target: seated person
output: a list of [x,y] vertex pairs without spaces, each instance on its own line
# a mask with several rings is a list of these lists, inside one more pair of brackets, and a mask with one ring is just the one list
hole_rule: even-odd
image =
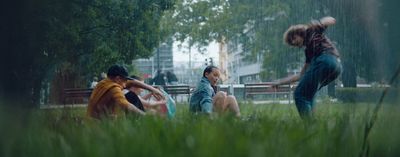
[[236,117],[240,117],[240,110],[237,102],[235,97],[231,95],[228,96],[225,92],[220,91],[216,93],[216,86],[220,76],[220,71],[217,67],[213,66],[207,66],[203,72],[203,76],[197,86],[190,99],[190,104],[189,111],[195,113],[202,113],[211,114],[213,111],[218,113],[222,113],[228,110],[235,114]]
[[[143,96],[140,96],[143,91],[143,88],[135,86],[133,83],[128,83],[126,86],[126,90],[127,90],[125,94],[126,99],[131,103],[136,105],[136,107],[143,111],[148,111],[152,113],[156,113],[156,114],[161,116],[165,116],[167,110],[166,106],[167,102],[165,99],[154,98],[154,100],[151,100],[152,96],[152,93],[149,93]],[[141,78],[137,76],[130,76],[133,78],[141,82],[145,81]]]
[[139,109],[133,104],[127,101],[122,91],[127,83],[128,82],[145,89],[151,91],[154,96],[159,99],[164,99],[163,94],[158,90],[151,86],[139,81],[133,79],[128,77],[128,73],[126,68],[120,65],[112,65],[108,70],[107,74],[107,78],[100,81],[93,90],[89,100],[87,111],[87,116],[92,118],[101,119],[107,117],[117,117],[121,109],[136,113],[140,115],[145,115],[146,113]]

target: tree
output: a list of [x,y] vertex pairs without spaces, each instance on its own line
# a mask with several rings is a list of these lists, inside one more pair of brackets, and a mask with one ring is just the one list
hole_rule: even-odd
[[[183,0],[177,2],[175,11],[165,18],[174,26],[172,33],[177,41],[183,41],[188,40],[190,46],[194,45],[200,49],[206,45],[213,41],[221,42],[223,40],[237,44],[241,44],[246,54],[246,58],[250,63],[261,56],[274,57],[272,60],[276,62],[267,62],[273,64],[274,70],[282,73],[287,71],[277,66],[284,64],[290,64],[290,62],[278,62],[277,56],[282,56],[280,45],[282,45],[281,33],[276,33],[284,31],[282,26],[287,23],[281,23],[287,19],[286,15],[288,11],[288,5],[284,2],[278,0],[258,1],[246,0],[214,1],[216,0],[206,1]],[[272,53],[278,55],[270,55]]]
[[72,69],[76,75],[84,75],[104,71],[109,65],[117,63],[127,63],[135,58],[151,56],[154,48],[158,46],[159,41],[163,39],[160,35],[159,23],[164,11],[171,8],[174,0],[150,0],[146,1],[134,0],[63,0],[59,1],[43,0],[36,1],[24,0],[2,5],[2,10],[7,27],[2,26],[2,49],[5,53],[2,62],[3,75],[1,88],[1,98],[7,99],[26,106],[34,106],[38,102],[40,90],[44,80],[54,77],[54,72],[65,66],[72,66],[67,69]]
[[287,69],[299,69],[304,62],[303,51],[283,44],[282,38],[283,32],[292,24],[308,23],[313,19],[318,19],[325,16],[332,16],[336,18],[337,24],[327,30],[327,34],[333,41],[340,51],[344,70],[342,74],[342,81],[345,87],[356,87],[358,75],[370,82],[376,81],[387,80],[393,72],[399,56],[396,52],[398,31],[396,31],[400,20],[393,13],[398,2],[391,0],[378,1],[374,0],[355,0],[351,1],[345,0],[323,0],[319,1],[309,0],[294,1],[290,0],[266,0],[262,1],[244,0],[232,0],[224,1],[210,0],[206,1],[190,0],[179,0],[176,4],[175,10],[166,15],[163,20],[168,19],[166,25],[174,27],[170,32],[179,41],[189,40],[189,44],[200,48],[212,41],[219,42],[224,39],[226,43],[230,42],[241,47],[248,62],[253,62],[261,56],[264,61],[261,75],[264,81],[279,78],[287,75]]

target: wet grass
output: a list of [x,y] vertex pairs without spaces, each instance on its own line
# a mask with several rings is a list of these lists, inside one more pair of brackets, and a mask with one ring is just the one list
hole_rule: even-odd
[[[243,118],[237,119],[227,115],[212,119],[202,116],[194,116],[187,113],[187,104],[179,104],[177,116],[173,119],[163,119],[151,117],[138,118],[133,116],[100,122],[85,120],[84,115],[85,109],[49,110],[37,110],[16,114],[11,111],[3,110],[1,118],[1,131],[0,156],[102,156],[106,157],[113,156],[165,156],[184,157],[189,156],[193,157],[216,156],[267,156],[358,156],[361,148],[367,111],[373,105],[365,104],[354,104],[326,103],[322,102],[317,105],[316,120],[310,125],[306,125],[298,116],[294,105],[262,104],[263,105],[241,104]],[[397,156],[400,152],[400,121],[399,106],[385,105],[380,112],[378,120],[370,136],[370,156]]]

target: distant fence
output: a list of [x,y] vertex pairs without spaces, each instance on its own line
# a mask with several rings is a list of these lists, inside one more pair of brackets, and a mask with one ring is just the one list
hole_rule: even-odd
[[[278,92],[281,90],[276,90],[277,92],[275,93],[271,90],[267,89],[271,87],[265,86],[265,94],[262,94],[262,92],[258,92],[258,94],[251,95],[251,97],[248,97],[248,92],[246,95],[245,84],[222,84],[218,86],[218,91],[224,91],[230,95],[234,95],[238,101],[278,101],[280,100],[293,101],[293,93],[295,89],[295,85],[290,88],[287,92]],[[336,97],[339,101],[346,102],[376,102],[377,98],[381,95],[383,90],[385,86],[381,86],[377,87],[366,84],[360,84],[355,88],[346,88],[338,86],[335,87],[335,93]],[[389,90],[389,93],[386,99],[389,102],[399,102],[400,96],[400,90],[397,88],[393,88]],[[322,98],[328,96],[328,91],[327,86],[321,89],[317,94],[317,98]],[[181,98],[179,102],[185,102],[187,97],[183,95],[184,98]],[[287,86],[281,86],[285,88],[288,89]],[[259,86],[263,89],[264,87]]]
[[[260,83],[256,84],[241,84],[219,85],[217,90],[226,92],[230,95],[234,95],[238,101],[253,101],[274,100],[287,100],[289,101],[289,103],[292,98],[292,92],[295,88],[291,88],[289,91],[289,86],[282,86],[282,87],[275,90],[271,89],[272,88],[268,85],[264,85],[263,83]],[[285,91],[284,93],[283,91],[279,89],[284,89]]]
[[[238,101],[268,101],[283,100],[288,101],[293,100],[293,92],[295,89],[295,87],[291,88],[289,92],[281,92],[273,93],[273,91],[267,89],[271,87],[265,86],[265,93],[261,92],[250,94],[251,90],[247,89],[245,84],[219,84],[217,90],[226,92],[230,95],[234,95]],[[344,102],[376,102],[378,97],[380,96],[383,90],[387,86],[381,86],[377,87],[366,84],[361,84],[354,88],[346,88],[338,86],[337,85],[335,94],[338,100]],[[69,89],[63,89],[62,94],[62,100],[59,104],[83,104],[87,103],[89,96],[85,90],[82,96],[80,91],[76,91]],[[192,91],[196,88],[191,86],[185,85],[180,85],[173,88],[167,90],[174,98],[177,102],[186,103],[188,102]],[[388,95],[385,100],[392,102],[399,102],[400,97],[400,93],[398,88],[391,88]],[[328,95],[327,87],[323,87],[318,93],[318,99],[322,96]],[[258,90],[264,90],[264,86],[260,86]],[[44,102],[42,105],[47,105],[49,104]],[[251,84],[247,84],[249,89]],[[47,98],[49,95],[47,93]]]

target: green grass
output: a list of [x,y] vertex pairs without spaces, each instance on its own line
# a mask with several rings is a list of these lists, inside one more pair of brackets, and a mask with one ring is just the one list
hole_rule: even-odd
[[[262,104],[263,105],[241,104],[243,119],[236,119],[228,115],[213,119],[201,116],[193,116],[188,113],[187,104],[179,104],[177,116],[173,119],[162,119],[150,117],[139,118],[131,116],[114,120],[109,120],[101,122],[89,121],[84,119],[85,109],[49,110],[36,110],[28,112],[18,112],[2,109],[1,130],[0,156],[53,156],[154,156],[193,157],[216,156],[252,156],[256,157],[271,156],[358,156],[362,145],[367,110],[373,106],[369,104],[351,104],[329,103],[320,102],[317,106],[316,120],[313,125],[305,125],[298,116],[294,105]],[[370,140],[370,156],[397,156],[400,152],[400,122],[399,106],[385,105],[380,112],[378,120],[371,133]]]

